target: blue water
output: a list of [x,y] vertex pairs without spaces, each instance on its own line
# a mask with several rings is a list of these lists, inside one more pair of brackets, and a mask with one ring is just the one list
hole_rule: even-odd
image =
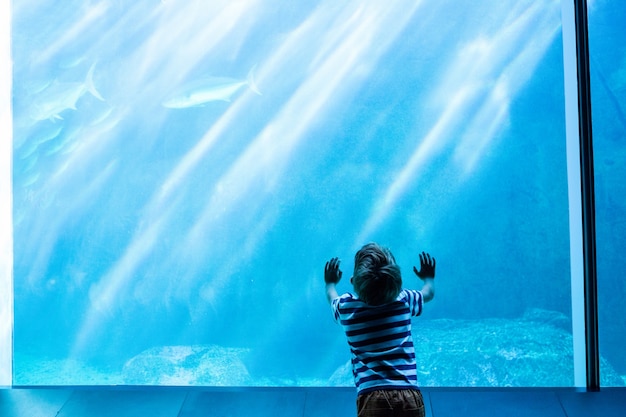
[[[15,313],[14,348],[14,384],[350,385],[344,366],[350,355],[341,329],[333,323],[324,297],[323,266],[329,257],[340,256],[345,277],[349,278],[354,251],[370,240],[389,246],[403,269],[405,286],[418,287],[411,269],[423,249],[437,257],[437,297],[414,323],[414,337],[420,341],[420,382],[425,385],[572,385],[568,211],[560,3],[554,2],[488,0],[460,5],[452,1],[342,2],[328,1],[281,4],[265,1],[39,1],[36,6],[25,0],[13,2],[14,116],[13,184]],[[605,352],[607,373],[615,385],[626,372],[616,352]],[[554,375],[538,375],[535,367],[565,363]],[[349,291],[348,278],[338,289]]]

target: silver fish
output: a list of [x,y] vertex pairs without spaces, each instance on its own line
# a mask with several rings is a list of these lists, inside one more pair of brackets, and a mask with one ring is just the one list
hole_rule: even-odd
[[94,64],[89,70],[83,82],[63,83],[55,81],[48,86],[33,97],[34,102],[30,110],[30,117],[35,120],[47,120],[62,119],[61,114],[64,110],[71,109],[76,110],[76,103],[84,94],[88,92],[98,99],[104,101],[103,97],[97,90],[93,82]]
[[198,79],[190,83],[183,86],[168,98],[162,102],[163,106],[169,108],[185,108],[201,106],[213,101],[225,101],[229,102],[234,94],[246,86],[258,95],[262,95],[254,81],[254,67],[248,74],[245,80],[222,77],[209,77]]

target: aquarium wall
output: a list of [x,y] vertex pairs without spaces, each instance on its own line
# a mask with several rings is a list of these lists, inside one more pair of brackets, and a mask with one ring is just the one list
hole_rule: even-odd
[[[320,0],[295,4],[265,0],[217,1],[39,1],[15,0],[11,9],[13,74],[11,167],[2,176],[11,187],[12,216],[12,272],[12,287],[13,319],[12,384],[20,385],[353,386],[349,349],[341,328],[334,323],[325,298],[323,268],[328,258],[339,256],[344,277],[337,290],[348,292],[355,250],[371,240],[390,247],[401,267],[405,287],[421,288],[412,270],[422,250],[437,257],[436,297],[413,322],[420,386],[575,386],[568,184],[561,2],[527,0],[344,2]],[[606,292],[620,286],[619,242],[603,233],[616,233],[613,215],[603,217],[598,211],[598,236],[608,254],[600,272]],[[617,349],[626,332],[619,333],[601,349],[603,384],[623,386],[626,367]],[[619,169],[622,160],[612,150],[620,137],[611,135],[606,144],[609,169]],[[618,89],[625,79],[616,72],[607,105],[618,115]],[[606,193],[619,198],[612,171],[606,173]],[[613,300],[602,318],[619,317],[619,303]]]
[[[626,268],[623,250],[626,245],[626,190],[624,181],[626,170],[626,48],[623,24],[626,18],[626,4],[616,1],[598,0],[590,4],[589,14],[590,62],[592,90],[592,111],[594,143],[597,232],[599,317],[599,340],[602,355],[621,372],[622,380],[625,376],[626,360],[623,347],[626,343],[626,322],[623,318],[623,301],[626,297],[626,283],[618,277]],[[601,372],[601,383],[606,386],[624,384],[623,381],[612,381],[606,378],[606,372]]]

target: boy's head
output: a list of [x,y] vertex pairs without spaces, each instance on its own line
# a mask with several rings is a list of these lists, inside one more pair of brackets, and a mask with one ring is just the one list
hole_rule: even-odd
[[356,253],[355,258],[354,274],[351,280],[355,291],[361,300],[370,305],[381,305],[391,302],[396,299],[402,288],[402,281],[400,269],[389,249],[382,247],[375,243],[370,243],[365,245]]

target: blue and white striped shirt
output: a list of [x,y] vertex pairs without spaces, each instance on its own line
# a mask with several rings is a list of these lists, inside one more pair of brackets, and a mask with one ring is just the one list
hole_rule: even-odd
[[347,293],[332,300],[331,306],[335,321],[343,326],[350,346],[354,378],[358,394],[381,389],[417,388],[417,376],[415,354],[411,331],[411,316],[420,316],[423,305],[423,297],[421,291],[405,290],[401,291],[395,301],[388,304],[377,306],[370,306],[351,293]]

